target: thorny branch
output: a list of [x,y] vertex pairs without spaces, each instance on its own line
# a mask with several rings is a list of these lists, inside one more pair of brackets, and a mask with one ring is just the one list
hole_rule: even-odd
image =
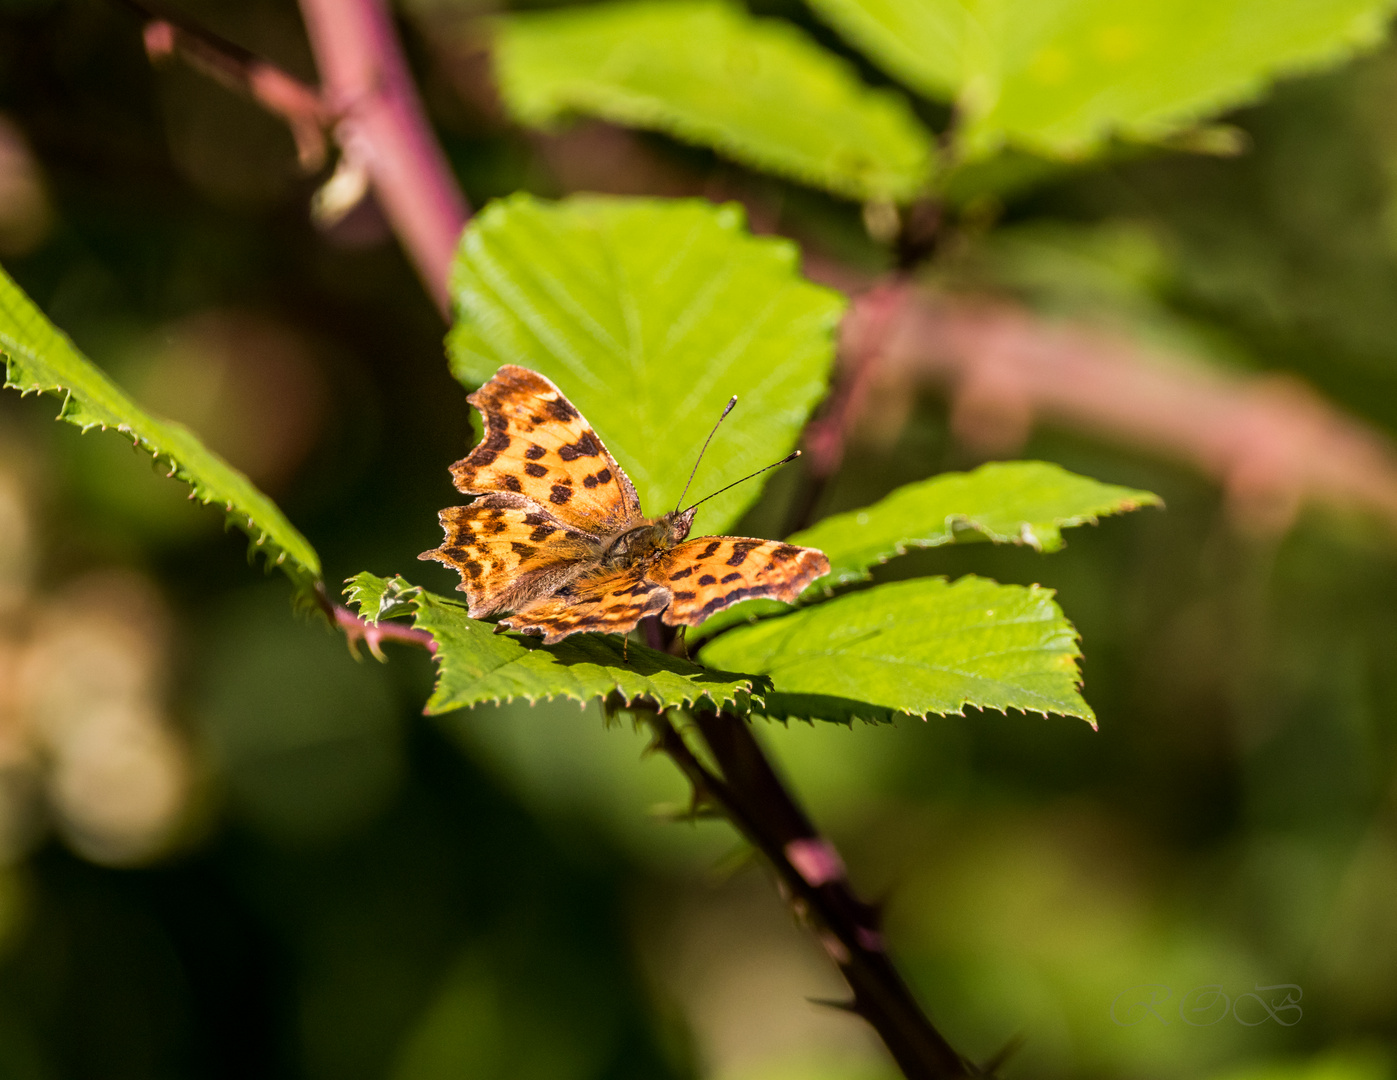
[[834,1003],[863,1017],[877,1031],[908,1080],[933,1080],[986,1075],[959,1055],[930,1023],[885,951],[875,909],[855,896],[836,849],[820,836],[771,767],[744,718],[726,711],[696,713],[697,731],[722,772],[716,775],[699,760],[670,719],[662,712],[640,710],[654,735],[656,747],[676,764],[693,786],[696,802],[713,804],[769,860],[797,914],[810,925],[854,993],[850,1003]]

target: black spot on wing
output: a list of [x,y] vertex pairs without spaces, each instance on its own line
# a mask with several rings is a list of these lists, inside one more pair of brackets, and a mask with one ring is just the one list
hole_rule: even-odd
[[502,486],[511,492],[518,493],[522,492],[522,486],[517,476],[510,474],[504,474],[501,479]]
[[546,476],[548,469],[531,461],[524,464],[524,471],[530,476],[536,478]]
[[695,599],[697,594],[691,591],[675,591],[673,594],[674,599],[680,601],[687,601]]
[[537,461],[546,455],[547,451],[537,444],[532,444],[525,452],[524,457],[530,461]]
[[710,542],[705,548],[697,557],[700,560],[711,557],[721,546],[721,541],[716,540]]
[[689,566],[669,576],[669,581],[676,581],[689,577],[694,571],[694,566]]
[[742,578],[741,573],[734,572],[726,575],[720,579],[720,583],[727,584]]
[[527,559],[536,553],[536,548],[527,544],[516,541],[511,541],[511,550],[522,559]]
[[529,537],[531,542],[538,543],[544,540],[558,530],[556,528],[546,525],[540,524],[533,529]]
[[710,601],[694,616],[696,620],[695,625],[716,612],[740,601],[755,596],[766,596],[771,595],[766,587],[759,586],[737,589],[723,596],[717,597]]
[[619,598],[625,596],[639,596],[647,594],[659,587],[648,581],[641,579],[628,588],[611,593],[614,598]]
[[598,456],[601,452],[601,444],[591,430],[585,432],[575,443],[562,445],[557,452],[564,461],[573,461],[580,457]]
[[713,575],[705,574],[699,578],[698,583],[701,586],[708,586],[716,584],[717,580]]
[[500,413],[490,413],[487,418],[487,426],[489,433],[480,445],[484,449],[497,452],[504,451],[510,444],[511,440],[507,430],[508,425],[506,420]]
[[552,417],[558,421],[567,422],[577,418],[581,415],[566,399],[560,398],[547,403],[547,410]]
[[549,498],[551,502],[557,505],[563,505],[570,501],[573,491],[571,487],[563,484],[553,484]]
[[733,543],[733,554],[726,560],[726,564],[734,567],[742,565],[750,551],[762,545],[765,541],[738,541]]
[[524,519],[524,523],[529,525],[536,526],[545,524],[547,519],[540,513],[531,512],[527,514]]

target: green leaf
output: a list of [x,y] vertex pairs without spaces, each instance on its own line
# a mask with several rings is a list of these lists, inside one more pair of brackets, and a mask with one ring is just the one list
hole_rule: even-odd
[[230,521],[248,534],[270,562],[281,567],[304,594],[321,578],[318,554],[273,503],[244,476],[202,445],[198,438],[181,424],[158,419],[144,412],[82,354],[69,339],[48,320],[4,270],[0,268],[0,350],[6,361],[5,386],[27,392],[52,392],[66,395],[58,417],[87,431],[94,427],[120,431],[157,459],[169,462],[170,475],[188,484],[199,501],[224,507]]
[[1099,148],[1112,134],[1153,142],[1209,116],[1258,97],[1272,79],[1342,61],[1356,49],[1373,47],[1381,41],[1395,0],[1154,0],[1144,4],[1111,0],[810,0],[811,6],[890,73],[929,97],[955,99],[961,112],[961,151],[969,158],[981,157],[1008,142],[1048,156],[1081,157]]
[[357,608],[361,616],[370,623],[376,623],[383,619],[412,614],[415,610],[416,589],[399,576],[386,579],[364,572],[347,580],[347,587],[344,591],[349,603]]
[[868,579],[869,569],[911,549],[977,540],[1028,545],[1041,552],[1055,552],[1063,546],[1061,529],[1096,522],[1100,517],[1163,503],[1151,492],[1099,482],[1046,462],[1025,461],[987,464],[967,473],[947,473],[903,486],[870,507],[833,516],[791,537],[790,542],[821,549],[831,559],[831,573],[810,587],[809,596],[849,582]]
[[644,700],[664,709],[707,703],[747,711],[754,695],[760,696],[768,685],[765,679],[713,670],[632,643],[624,648],[618,636],[589,633],[576,634],[553,646],[544,646],[537,638],[495,633],[495,625],[469,618],[465,605],[409,585],[399,577],[388,581],[363,572],[352,579],[346,592],[365,618],[377,620],[384,596],[395,596],[414,614],[414,626],[431,634],[436,643],[437,683],[425,709],[431,715],[483,703],[565,697],[584,702],[598,697],[618,704]]
[[[739,395],[739,406],[715,438],[693,483],[691,501],[780,458],[792,448],[811,409],[825,391],[843,298],[798,276],[796,246],[785,240],[749,236],[740,207],[698,201],[577,197],[552,204],[521,193],[489,205],[464,233],[450,282],[459,317],[447,341],[453,372],[466,385],[481,385],[504,363],[518,363],[552,378],[589,421],[634,482],[646,511],[654,515],[674,508],[702,445],[730,396]],[[760,495],[760,484],[750,482],[716,498],[701,509],[695,532],[722,532]]]
[[[905,485],[870,507],[833,516],[789,537],[790,542],[820,549],[830,558],[831,573],[812,584],[803,595],[808,601],[838,586],[870,578],[869,569],[913,548],[928,548],[952,543],[987,540],[997,543],[1025,544],[1043,552],[1055,552],[1063,546],[1061,529],[1095,522],[1101,517],[1162,503],[1152,492],[1103,483],[1071,472],[1051,463],[1028,461],[986,464],[969,473],[948,473]],[[754,600],[738,604],[706,621],[697,635],[710,636],[730,626],[787,610],[789,606],[773,600]]]
[[897,715],[961,714],[965,706],[1077,716],[1095,725],[1094,713],[1079,694],[1078,647],[1075,631],[1045,588],[1004,585],[972,576],[950,583],[937,577],[885,584],[730,632],[702,649],[701,660],[720,667],[733,666],[771,676],[774,687],[757,711],[776,718],[889,721]]
[[655,130],[714,149],[742,163],[858,200],[909,201],[927,187],[932,167],[932,136],[919,124],[907,102],[896,92],[865,86],[848,63],[825,50],[788,22],[753,18],[736,5],[712,0],[646,0],[513,16],[501,23],[493,55],[502,97],[516,120],[544,128],[571,114],[588,114],[621,124]]

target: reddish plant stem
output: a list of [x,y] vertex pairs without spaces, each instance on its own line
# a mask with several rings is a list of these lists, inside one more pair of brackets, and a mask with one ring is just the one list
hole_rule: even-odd
[[770,862],[797,913],[810,924],[854,993],[851,1003],[834,1003],[859,1015],[873,1027],[908,1080],[938,1080],[985,1075],[956,1052],[930,1022],[885,951],[875,909],[858,898],[846,878],[842,861],[829,841],[821,837],[770,765],[744,718],[726,711],[695,714],[699,733],[722,774],[717,776],[700,761],[670,720],[662,712],[647,715],[658,748],[678,766],[693,786],[697,802],[713,803]]
[[323,85],[318,91],[243,48],[144,0],[123,0],[147,20],[144,34],[147,51],[156,60],[177,54],[222,84],[242,92],[289,123],[302,165],[308,172],[320,167],[325,157],[325,129],[330,127],[341,150],[340,172],[360,175],[372,189],[401,244],[444,318],[450,318],[448,275],[456,244],[469,216],[469,206],[428,123],[389,14],[381,0],[301,0],[301,6]]
[[331,601],[323,585],[317,584],[314,591],[316,603],[332,624],[344,633],[352,653],[357,657],[358,642],[364,642],[373,656],[380,661],[386,660],[380,645],[387,641],[423,648],[435,656],[437,645],[435,639],[426,631],[393,621],[370,622],[355,614],[347,608]]
[[427,121],[388,10],[381,0],[302,0],[300,5],[322,80],[324,96],[339,118],[335,135],[352,164],[366,169],[379,203],[429,293],[445,317],[449,317],[448,273],[457,242],[470,213],[466,200]]
[[807,426],[803,440],[811,460],[808,466],[814,475],[824,479],[836,472],[842,463],[847,433],[854,420],[862,411],[879,364],[903,301],[904,285],[900,277],[894,276],[879,281],[859,297],[844,319],[840,329],[841,369],[834,388],[821,415]]
[[1397,446],[1386,434],[1333,406],[1299,378],[1285,374],[1235,375],[1080,321],[1047,319],[1017,304],[985,296],[958,296],[907,284],[889,313],[874,381],[882,380],[891,395],[905,399],[916,383],[944,385],[951,400],[951,426],[961,441],[990,456],[1014,455],[1037,421],[1047,420],[1192,466],[1223,485],[1231,518],[1246,531],[1274,535],[1288,530],[1306,501],[1375,514],[1397,532]]
[[327,157],[326,130],[333,120],[318,91],[268,61],[219,36],[145,0],[124,0],[125,4],[147,21],[142,34],[147,54],[154,63],[178,56],[183,57],[190,65],[231,90],[244,93],[268,111],[284,119],[296,143],[300,165],[310,173],[322,167]]

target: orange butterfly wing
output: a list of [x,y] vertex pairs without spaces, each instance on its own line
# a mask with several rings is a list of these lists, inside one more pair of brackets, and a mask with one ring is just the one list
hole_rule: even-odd
[[439,518],[446,536],[441,546],[418,557],[435,560],[458,570],[463,578],[459,590],[467,593],[470,617],[482,618],[500,610],[514,610],[539,597],[550,595],[597,561],[601,545],[594,537],[571,530],[521,496],[492,494],[477,499],[468,506],[454,506],[440,511]]
[[552,382],[540,374],[515,365],[504,365],[489,381],[466,399],[483,414],[485,437],[466,458],[451,466],[455,486],[465,494],[507,493],[525,497],[570,528],[599,536],[611,536],[644,521],[633,485],[583,417]]
[[820,551],[778,541],[726,536],[689,539],[664,553],[648,567],[648,576],[671,592],[672,600],[662,619],[666,624],[697,626],[712,615],[740,601],[755,598],[767,598],[792,603],[810,583],[829,572],[828,558]]
[[462,493],[481,496],[468,506],[447,508],[439,515],[446,537],[441,547],[422,555],[458,569],[472,618],[513,611],[498,625],[521,632],[541,634],[549,645],[579,631],[629,633],[643,617],[661,613],[668,625],[693,625],[742,600],[763,596],[792,603],[810,582],[829,572],[828,559],[819,551],[775,541],[738,537],[701,537],[652,554],[625,568],[601,569],[605,544],[621,533],[645,524],[633,485],[582,416],[551,381],[528,369],[506,364],[468,399],[484,416],[485,438],[467,457],[451,466],[455,485]]
[[670,590],[646,577],[647,565],[639,564],[619,570],[596,571],[579,577],[564,585],[553,595],[535,601],[501,620],[500,625],[524,633],[542,634],[546,644],[552,644],[574,633],[584,631],[625,634],[630,632],[642,618],[661,612],[671,600]]

